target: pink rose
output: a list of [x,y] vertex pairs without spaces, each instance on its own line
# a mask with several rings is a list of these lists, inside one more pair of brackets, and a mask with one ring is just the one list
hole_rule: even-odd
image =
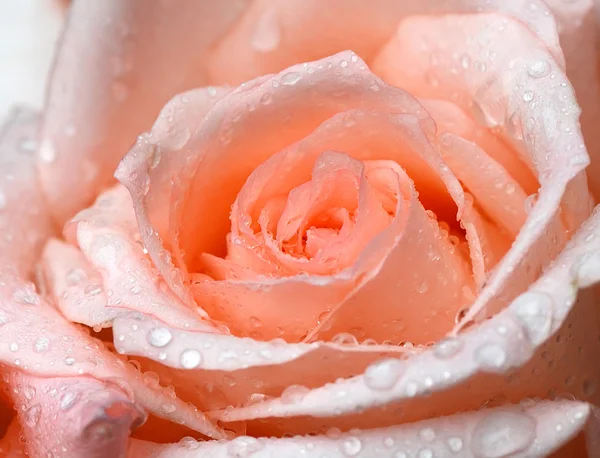
[[600,209],[592,210],[600,189],[598,91],[592,2],[494,0],[352,1],[158,2],[107,0],[73,3],[51,81],[44,117],[17,111],[0,138],[0,356],[3,383],[0,450],[5,456],[108,457],[388,457],[392,458],[598,456],[600,391],[598,283],[600,279]]

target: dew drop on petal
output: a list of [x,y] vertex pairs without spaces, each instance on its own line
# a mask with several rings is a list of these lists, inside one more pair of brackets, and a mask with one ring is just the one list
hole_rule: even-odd
[[79,398],[79,393],[75,393],[67,391],[62,396],[60,400],[60,408],[65,411],[68,410],[75,405]]
[[148,341],[151,345],[155,347],[160,348],[164,347],[170,343],[172,339],[172,335],[170,331],[166,328],[159,327],[157,328],[153,328],[149,333],[148,337]]
[[283,85],[290,86],[294,85],[299,82],[302,78],[301,74],[297,72],[290,72],[285,74],[281,77],[281,81]]
[[434,348],[433,352],[435,356],[441,359],[446,359],[450,358],[454,356],[461,350],[463,346],[462,342],[458,339],[452,337],[448,337],[439,341]]
[[41,353],[46,352],[49,346],[49,339],[46,337],[40,337],[35,341],[34,346],[34,351],[38,353]]
[[506,352],[499,344],[485,344],[478,348],[475,353],[475,358],[482,369],[490,371],[497,371],[501,370],[505,363],[507,358]]
[[345,455],[352,457],[357,456],[361,452],[362,448],[362,443],[360,439],[356,437],[352,436],[343,440],[342,449]]
[[25,423],[30,427],[35,427],[38,423],[40,419],[41,415],[41,409],[40,405],[35,405],[31,407],[25,412]]
[[302,401],[302,400],[310,390],[306,387],[299,385],[291,385],[286,388],[282,393],[281,398],[282,403],[287,404],[293,404]]
[[528,75],[534,78],[540,78],[546,76],[550,71],[550,66],[547,60],[541,60],[536,62],[535,62],[529,66],[528,71]]
[[403,371],[403,366],[400,360],[394,359],[386,359],[372,364],[366,369],[364,377],[366,386],[374,390],[389,390],[397,383],[401,376]]
[[472,432],[472,436],[471,449],[474,455],[479,458],[498,458],[508,456],[519,451],[523,451],[531,444],[535,437],[536,427],[536,421],[531,417],[524,413],[505,411],[497,411],[487,415],[477,424]]
[[459,437],[454,436],[447,439],[447,441],[448,447],[451,451],[456,453],[461,451],[463,447],[463,440]]
[[553,306],[552,299],[548,295],[537,292],[526,292],[513,301],[510,308],[514,313],[517,320],[521,323],[526,334],[530,340],[535,346],[545,341],[551,332]]
[[201,363],[202,357],[199,351],[192,349],[188,349],[190,350],[185,350],[181,353],[180,358],[180,362],[181,366],[187,369],[192,369],[197,367]]

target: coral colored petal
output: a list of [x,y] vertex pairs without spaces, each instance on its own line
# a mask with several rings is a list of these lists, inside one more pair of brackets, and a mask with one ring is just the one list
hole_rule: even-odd
[[[176,444],[162,445],[132,440],[127,458],[188,458],[208,456],[219,458],[235,456],[251,456],[255,458],[265,458],[275,456],[279,458],[337,456],[390,458],[409,457],[446,457],[457,456],[469,458],[509,456],[519,458],[548,456],[591,426],[591,407],[583,403],[565,401],[541,402],[526,406],[515,405],[466,413],[380,429],[356,430],[349,433],[274,439],[239,437],[231,441],[203,443],[192,441]],[[592,445],[594,431],[590,429],[588,439]]]
[[7,262],[13,265],[22,276],[30,276],[46,238],[55,231],[48,213],[44,197],[37,182],[34,153],[37,147],[38,114],[18,108],[8,116],[6,123],[0,130],[0,263]]
[[25,450],[25,446],[21,438],[21,426],[16,418],[10,423],[9,427],[4,435],[0,440],[0,458],[27,458],[28,456]]
[[[177,327],[213,330],[206,321],[207,315],[201,308],[184,304],[172,294],[146,256],[142,245],[135,241],[140,239],[137,229],[130,196],[126,188],[121,185],[117,185],[99,196],[94,205],[79,213],[65,228],[66,237],[72,242],[78,244],[90,264],[101,274],[103,282],[95,284],[96,288],[83,287],[83,294],[88,296],[86,300],[90,309],[79,313],[88,313],[85,324],[91,325],[94,320],[92,314],[100,314],[109,320],[121,311],[133,310],[158,316]],[[55,266],[50,275],[58,278],[53,278],[53,289],[62,288],[69,283],[69,271],[62,265],[63,261],[68,264],[70,260],[57,257],[49,261]],[[96,301],[104,301],[109,309],[103,313]],[[110,326],[110,321],[103,324]]]
[[369,62],[392,35],[398,23],[413,15],[442,15],[452,13],[478,13],[499,11],[524,23],[539,36],[558,59],[562,58],[555,24],[546,5],[538,0],[527,3],[517,0],[497,0],[486,2],[479,0],[426,0],[417,2],[388,0],[376,0],[368,2],[336,0],[325,3],[318,0],[260,0],[252,3],[242,17],[212,51],[208,65],[211,82],[236,84],[263,74],[277,72],[293,64],[317,59],[351,48],[363,59]]
[[106,456],[125,457],[130,431],[144,421],[145,414],[137,408],[127,395],[116,386],[86,377],[71,377],[49,378],[14,372],[9,383],[13,388],[11,392],[18,413],[29,456],[47,456],[71,458],[102,458]]
[[[362,412],[373,420],[375,414],[368,407],[382,406],[383,411],[375,413],[381,423],[398,409],[398,400],[412,419],[447,413],[447,409],[466,409],[497,394],[507,399],[518,400],[528,396],[547,396],[550,390],[572,393],[576,398],[597,402],[600,391],[596,390],[600,375],[600,368],[592,362],[600,346],[596,338],[600,324],[600,317],[592,305],[597,299],[598,289],[580,290],[578,303],[576,284],[586,288],[600,280],[600,236],[600,206],[590,219],[573,238],[551,268],[522,295],[491,319],[470,328],[457,337],[441,341],[437,345],[405,360],[387,359],[370,366],[362,375],[337,381],[312,390],[293,400],[279,398],[243,408],[223,411],[216,417],[222,420],[233,421],[272,417],[287,417],[305,415],[324,417]],[[578,330],[567,342],[564,337],[549,339],[553,334],[566,332],[570,328]],[[582,349],[577,358],[571,356],[577,347]],[[510,381],[515,377],[520,381],[516,384]],[[360,423],[355,415],[354,424]]]
[[51,78],[42,135],[42,147],[38,155],[41,178],[55,217],[61,224],[90,202],[100,190],[112,181],[112,174],[119,161],[133,143],[139,132],[149,128],[163,105],[177,93],[206,84],[206,59],[208,50],[244,10],[245,2],[236,2],[235,6],[207,1],[184,0],[148,5],[144,0],[136,0],[124,3],[119,0],[109,0],[94,4],[74,1]]
[[[541,186],[538,199],[514,244],[498,266],[482,293],[461,322],[459,328],[478,315],[492,316],[535,279],[541,270],[563,247],[561,220],[569,231],[576,229],[589,215],[590,201],[582,170],[590,162],[579,129],[578,118],[580,110],[575,100],[573,91],[560,66],[537,38],[519,22],[493,14],[453,16],[435,17],[414,17],[403,21],[394,36],[373,62],[374,70],[389,82],[405,87],[418,96],[452,100],[461,108],[489,126],[496,126],[499,135],[512,143],[525,161],[535,165]],[[436,58],[433,62],[417,49],[425,45]],[[448,54],[442,47],[451,45],[453,52]],[[411,61],[411,66],[399,66],[403,61]],[[450,44],[439,37],[453,37]],[[557,213],[560,205],[563,211],[561,219]]]

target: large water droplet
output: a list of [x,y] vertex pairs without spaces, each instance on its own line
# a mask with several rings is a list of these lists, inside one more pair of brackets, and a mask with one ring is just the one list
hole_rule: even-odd
[[439,341],[435,347],[433,351],[435,356],[441,359],[447,359],[452,357],[458,353],[462,348],[463,345],[461,341],[455,338],[449,337]]
[[75,405],[81,395],[78,393],[69,392],[65,392],[62,396],[60,400],[60,408],[63,410],[68,410]]
[[281,401],[286,404],[292,404],[297,403],[302,401],[302,400],[310,390],[306,387],[299,385],[291,385],[284,390],[281,395]]
[[506,362],[507,355],[505,350],[499,344],[484,344],[475,351],[475,358],[482,369],[490,371],[496,372],[501,370]]
[[536,425],[536,421],[531,417],[524,413],[505,411],[496,411],[484,417],[475,427],[472,433],[471,449],[474,455],[481,458],[496,458],[505,457],[513,453],[524,450],[531,444],[535,437]]
[[281,36],[281,29],[278,15],[276,10],[272,8],[269,8],[264,10],[258,20],[256,21],[254,29],[251,35],[250,42],[251,46],[258,52],[268,52],[276,49],[279,44]]
[[38,423],[40,419],[41,415],[41,410],[42,412],[40,405],[35,405],[31,407],[25,412],[25,423],[30,427],[35,427]]
[[343,440],[342,447],[343,452],[347,456],[353,457],[358,455],[362,449],[362,443],[360,439],[356,437],[352,436]]
[[511,310],[514,311],[515,316],[522,325],[528,337],[533,344],[537,346],[547,339],[551,332],[553,305],[552,300],[548,295],[537,292],[526,292],[517,298],[510,306]]
[[400,360],[394,359],[386,359],[370,365],[365,372],[365,384],[370,388],[374,390],[389,390],[398,382],[403,371],[403,366]]
[[281,81],[283,85],[287,85],[289,86],[294,85],[302,79],[302,75],[300,73],[296,72],[290,72],[285,74],[281,77]]
[[160,328],[153,328],[149,333],[148,337],[148,341],[152,346],[160,348],[164,347],[170,343],[172,339],[172,335],[170,331],[166,328],[158,327]]
[[180,362],[181,366],[187,369],[192,369],[197,367],[201,363],[202,357],[199,351],[193,349],[189,349],[182,352],[180,356]]
[[50,342],[48,338],[46,337],[40,337],[35,341],[34,346],[34,351],[38,353],[42,353],[46,351],[47,351]]
[[463,440],[459,437],[449,437],[447,441],[448,447],[451,451],[456,453],[461,451],[463,447]]
[[536,78],[540,78],[546,76],[550,71],[550,66],[547,60],[541,60],[536,62],[535,62],[529,66],[528,71],[529,76]]

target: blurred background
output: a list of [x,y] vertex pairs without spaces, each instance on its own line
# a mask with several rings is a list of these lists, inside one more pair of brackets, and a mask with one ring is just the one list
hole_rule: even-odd
[[38,110],[42,109],[46,79],[51,67],[54,50],[59,39],[65,14],[65,1],[57,0],[0,0],[0,125],[12,105],[25,105]]

